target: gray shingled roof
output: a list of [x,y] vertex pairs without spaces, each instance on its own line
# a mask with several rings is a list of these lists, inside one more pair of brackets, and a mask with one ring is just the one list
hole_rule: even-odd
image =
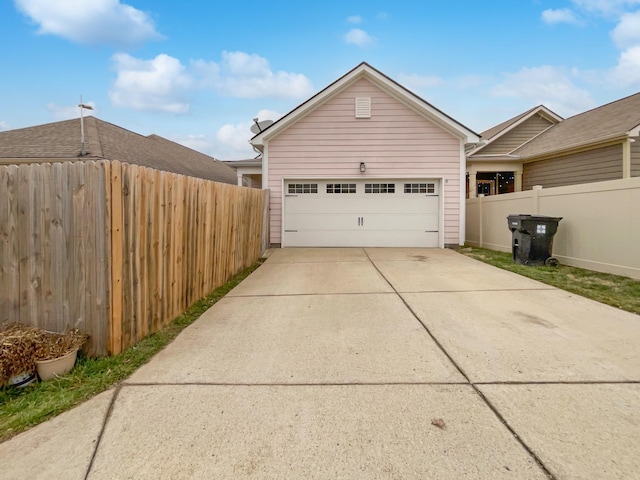
[[489,129],[485,131],[480,134],[480,138],[483,140],[489,140],[497,134],[501,132],[506,129],[538,108],[542,107],[542,105],[531,108],[528,110]]
[[18,161],[38,161],[92,159],[117,160],[170,172],[231,184],[237,184],[237,176],[234,169],[211,157],[156,135],[144,136],[90,116],[84,118],[86,156],[80,156],[81,145],[80,138],[80,118],[20,129],[0,132],[0,163],[5,163],[9,160]]
[[628,97],[596,108],[563,120],[534,139],[513,152],[521,158],[530,158],[594,144],[611,139],[623,137],[628,132],[640,124],[640,92]]

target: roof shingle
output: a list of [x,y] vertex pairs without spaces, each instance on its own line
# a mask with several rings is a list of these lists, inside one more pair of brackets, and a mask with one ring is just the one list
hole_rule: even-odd
[[640,124],[640,92],[635,94],[566,119],[551,128],[513,152],[515,154],[524,159],[585,146],[624,136],[628,132]]
[[235,170],[222,162],[189,148],[156,135],[144,136],[90,116],[84,118],[85,142],[85,155],[81,157],[80,119],[75,119],[8,131],[0,132],[0,163],[20,161],[27,162],[94,159],[114,160],[230,184],[237,184],[237,176]]

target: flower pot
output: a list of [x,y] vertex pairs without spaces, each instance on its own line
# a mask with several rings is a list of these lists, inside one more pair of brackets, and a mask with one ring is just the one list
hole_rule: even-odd
[[72,370],[75,364],[78,350],[76,349],[58,358],[47,360],[37,360],[36,364],[38,375],[41,380],[45,381],[64,374]]
[[12,386],[18,388],[24,387],[32,383],[36,380],[36,376],[35,372],[24,372],[13,376],[8,380],[7,385]]

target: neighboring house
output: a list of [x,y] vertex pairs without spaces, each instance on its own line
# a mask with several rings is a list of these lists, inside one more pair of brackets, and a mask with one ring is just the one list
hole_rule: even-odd
[[640,144],[637,140],[640,133],[640,93],[633,95],[588,111],[564,120],[520,148],[515,152],[523,162],[523,190],[529,190],[535,185],[541,185],[546,188],[634,177],[640,176]]
[[[563,120],[541,105],[483,133],[481,143],[467,152],[468,197],[474,197],[477,193],[491,194],[532,189],[535,184],[547,188],[635,177],[640,177],[640,144],[637,140],[640,133],[640,93],[630,96]],[[502,178],[512,173],[514,177],[512,186]]]
[[0,164],[11,164],[92,160],[115,160],[165,171],[230,184],[237,184],[236,172],[231,167],[211,157],[156,135],[143,136],[99,119],[90,116],[84,118],[85,155],[82,155],[81,134],[81,119],[75,119],[13,130],[0,132]]
[[238,160],[232,161],[224,161],[224,163],[231,167],[236,171],[237,177],[237,185],[255,188],[262,188],[262,161],[261,156],[253,159]]
[[545,107],[540,105],[487,130],[480,135],[481,140],[477,145],[471,146],[467,153],[467,177],[466,184],[467,198],[474,197],[479,194],[490,195],[509,193],[522,190],[522,161],[515,153],[518,149],[537,136],[562,121],[562,118]]
[[464,211],[465,145],[480,141],[477,134],[366,63],[362,63],[252,138],[251,143],[263,154],[262,185],[270,190],[270,241],[273,246],[377,246],[456,247],[464,243]]

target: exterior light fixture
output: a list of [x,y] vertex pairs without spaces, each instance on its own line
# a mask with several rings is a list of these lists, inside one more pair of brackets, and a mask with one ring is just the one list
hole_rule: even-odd
[[363,173],[366,171],[366,166],[364,162],[361,162],[360,165],[360,172]]

